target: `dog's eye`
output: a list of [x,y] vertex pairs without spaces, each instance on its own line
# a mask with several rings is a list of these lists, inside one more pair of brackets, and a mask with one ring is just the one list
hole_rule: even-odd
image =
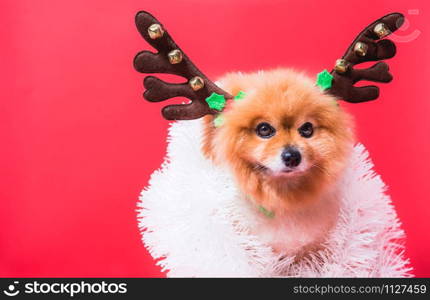
[[263,138],[269,138],[273,136],[275,134],[276,130],[269,124],[265,122],[261,123],[259,123],[256,128],[256,131],[257,135]]
[[312,123],[308,122],[307,122],[303,124],[298,130],[301,136],[306,138],[310,138],[313,134],[313,132],[314,132]]

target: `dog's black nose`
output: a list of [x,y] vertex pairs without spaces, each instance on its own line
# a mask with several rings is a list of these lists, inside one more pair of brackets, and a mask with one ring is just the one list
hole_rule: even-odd
[[281,157],[286,167],[292,168],[296,167],[300,164],[301,160],[301,155],[299,151],[294,147],[289,147],[285,148],[281,155]]

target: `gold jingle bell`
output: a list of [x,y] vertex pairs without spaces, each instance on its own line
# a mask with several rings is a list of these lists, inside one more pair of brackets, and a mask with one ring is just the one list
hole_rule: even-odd
[[195,76],[189,80],[189,84],[191,88],[195,91],[196,91],[204,87],[204,81],[201,77],[197,76]]
[[168,58],[170,63],[173,64],[177,64],[181,62],[183,58],[182,52],[180,50],[176,49],[171,51],[168,53]]
[[379,23],[377,24],[376,24],[373,30],[376,35],[378,35],[379,38],[382,38],[390,34],[391,32],[388,28],[384,23]]
[[343,59],[337,59],[334,68],[336,72],[341,73],[345,73],[348,69],[349,65],[347,61]]
[[163,36],[164,32],[160,24],[152,24],[148,29],[148,34],[151,39],[157,39]]
[[365,56],[367,52],[368,48],[368,45],[365,43],[361,42],[357,42],[354,46],[354,51],[357,55],[361,56]]

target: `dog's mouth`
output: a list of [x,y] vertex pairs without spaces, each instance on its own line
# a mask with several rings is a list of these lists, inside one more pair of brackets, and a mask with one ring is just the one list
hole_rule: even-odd
[[297,176],[305,172],[304,171],[297,168],[284,168],[278,171],[273,170],[259,163],[255,163],[253,169],[262,174],[267,176],[276,177],[290,177]]
[[304,172],[306,171],[295,168],[293,169],[287,168],[277,172],[271,172],[271,176],[276,177],[296,177],[304,174]]

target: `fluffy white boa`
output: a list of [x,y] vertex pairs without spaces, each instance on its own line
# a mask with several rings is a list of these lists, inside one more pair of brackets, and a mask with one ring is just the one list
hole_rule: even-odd
[[155,171],[152,175],[148,187],[141,193],[138,218],[144,244],[154,258],[171,277],[260,277],[283,276],[308,277],[409,277],[411,269],[407,267],[408,260],[404,258],[402,242],[404,235],[389,197],[385,193],[386,188],[380,177],[372,169],[373,165],[368,158],[368,154],[363,145],[355,146],[348,169],[342,181],[343,192],[341,212],[338,223],[325,242],[325,250],[317,252],[307,260],[299,263],[292,263],[293,257],[281,259],[257,238],[249,233],[253,212],[247,201],[241,198],[229,172],[215,166],[201,155],[200,146],[202,128],[201,121],[179,121],[172,125],[169,132],[169,142],[166,159],[160,170]]

